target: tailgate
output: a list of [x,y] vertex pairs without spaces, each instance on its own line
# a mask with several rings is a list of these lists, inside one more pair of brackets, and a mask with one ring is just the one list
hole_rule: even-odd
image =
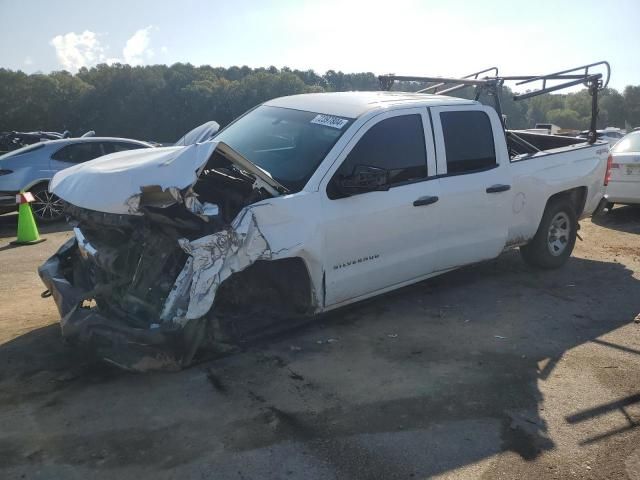
[[640,153],[620,153],[613,155],[613,162],[611,168],[611,181],[628,182],[640,182]]

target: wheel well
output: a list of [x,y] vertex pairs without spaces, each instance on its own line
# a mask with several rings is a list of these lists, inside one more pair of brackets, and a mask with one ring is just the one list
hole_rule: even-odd
[[561,198],[569,200],[572,204],[577,217],[580,217],[584,209],[585,203],[586,201],[587,187],[577,187],[575,188],[556,193],[549,198],[545,207],[545,211],[549,204],[556,200]]
[[238,314],[243,312],[260,311],[280,312],[287,315],[296,314],[304,314],[312,310],[313,298],[310,277],[304,260],[299,257],[294,257],[270,261],[260,260],[244,270],[233,275],[227,280],[221,284],[216,295],[215,308],[217,312]]
[[28,191],[29,191],[35,187],[42,185],[48,187],[48,186],[50,182],[49,180],[39,180],[37,181],[26,188],[23,190]]

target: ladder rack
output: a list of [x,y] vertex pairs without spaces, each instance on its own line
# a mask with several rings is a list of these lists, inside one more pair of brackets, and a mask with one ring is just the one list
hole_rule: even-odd
[[[597,98],[598,92],[607,87],[610,79],[611,71],[609,63],[605,61],[601,61],[544,75],[514,76],[499,76],[497,67],[492,67],[458,78],[419,76],[400,76],[392,74],[378,76],[381,90],[390,91],[395,81],[425,82],[434,84],[422,89],[417,92],[441,95],[454,92],[471,85],[476,88],[475,100],[479,98],[482,93],[486,93],[494,98],[494,108],[502,118],[499,93],[505,82],[515,81],[517,85],[541,83],[538,89],[513,95],[513,99],[517,101],[526,99],[582,84],[587,88],[592,98],[592,113],[588,140],[590,144],[596,141],[596,121],[598,113]],[[561,82],[549,86],[547,82]],[[493,75],[479,76],[494,71]],[[604,72],[596,71],[603,68]]]

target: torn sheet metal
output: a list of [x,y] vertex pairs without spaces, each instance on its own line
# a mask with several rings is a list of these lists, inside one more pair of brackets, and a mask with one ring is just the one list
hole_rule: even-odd
[[95,308],[83,307],[84,299],[92,297],[93,293],[69,282],[64,273],[69,258],[79,241],[73,236],[51,257],[39,267],[38,272],[44,284],[51,293],[61,316],[60,320],[62,335],[68,342],[83,347],[100,358],[121,368],[134,371],[145,371],[156,370],[175,371],[189,364],[193,358],[195,342],[190,341],[205,327],[192,321],[187,328],[172,328],[152,329],[136,328]]
[[207,222],[213,217],[218,216],[220,212],[219,206],[215,204],[208,202],[203,203],[198,200],[197,195],[191,188],[187,191],[182,200],[186,209],[192,213],[198,216],[203,220]]
[[[60,312],[63,338],[98,354],[104,360],[130,370],[174,370],[190,364],[196,351],[206,342],[213,342],[207,315],[213,305],[219,286],[234,273],[242,271],[258,260],[269,260],[283,250],[273,253],[258,224],[256,211],[269,203],[258,203],[270,194],[279,195],[287,190],[222,143],[209,142],[192,146],[124,152],[106,157],[64,171],[52,181],[51,190],[69,202],[69,211],[75,220],[74,238],[45,263],[39,270],[42,280],[53,295]],[[217,172],[211,177],[206,165],[217,149],[221,149],[212,163],[222,160],[226,169],[242,171],[238,178]],[[216,201],[221,198],[221,205],[201,200],[194,188],[200,174],[204,198]],[[230,224],[222,218],[231,212],[236,216]],[[253,189],[247,187],[252,177]]]
[[[231,228],[191,241],[180,239],[179,243],[181,247],[190,257],[177,279],[173,289],[166,301],[161,317],[162,322],[171,322],[183,325],[190,320],[198,319],[206,315],[214,303],[216,291],[222,282],[234,273],[243,270],[258,260],[271,260],[272,253],[268,243],[258,227],[252,207],[247,207],[232,221]],[[184,295],[188,287],[189,299],[185,309]]]
[[128,208],[128,214],[133,215],[137,215],[141,214],[141,207],[148,207],[165,208],[177,203],[183,203],[184,199],[180,189],[176,187],[169,187],[164,189],[159,185],[149,185],[140,188],[141,193],[129,197],[125,202]]
[[178,240],[180,247],[189,255],[164,302],[159,318],[144,326],[98,302],[87,303],[97,297],[109,298],[124,280],[115,278],[114,283],[101,283],[94,285],[80,281],[82,276],[74,277],[72,266],[79,256],[106,270],[113,270],[115,256],[110,247],[91,243],[79,228],[74,229],[74,236],[39,268],[40,277],[53,296],[61,316],[62,335],[68,342],[81,346],[104,360],[127,370],[140,371],[160,370],[174,371],[190,364],[196,352],[205,340],[207,326],[206,315],[212,307],[217,290],[221,283],[234,273],[245,269],[258,260],[272,258],[272,252],[257,223],[254,210],[259,205],[253,205],[242,210],[227,229],[190,241],[184,238]]

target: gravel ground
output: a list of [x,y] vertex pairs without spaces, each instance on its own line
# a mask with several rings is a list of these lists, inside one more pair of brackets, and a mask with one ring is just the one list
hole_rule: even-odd
[[556,478],[640,479],[640,323],[633,322],[640,310],[640,209],[621,207],[593,222],[583,220],[580,241],[569,263],[559,271],[541,272],[526,268],[515,251],[486,263],[462,269],[328,315],[311,325],[225,358],[200,364],[176,374],[130,374],[93,362],[61,342],[53,300],[39,298],[44,289],[34,270],[71,234],[62,226],[45,228],[46,243],[14,249],[8,245],[15,228],[15,216],[0,216],[0,478],[156,479],[177,478],[259,479]]

